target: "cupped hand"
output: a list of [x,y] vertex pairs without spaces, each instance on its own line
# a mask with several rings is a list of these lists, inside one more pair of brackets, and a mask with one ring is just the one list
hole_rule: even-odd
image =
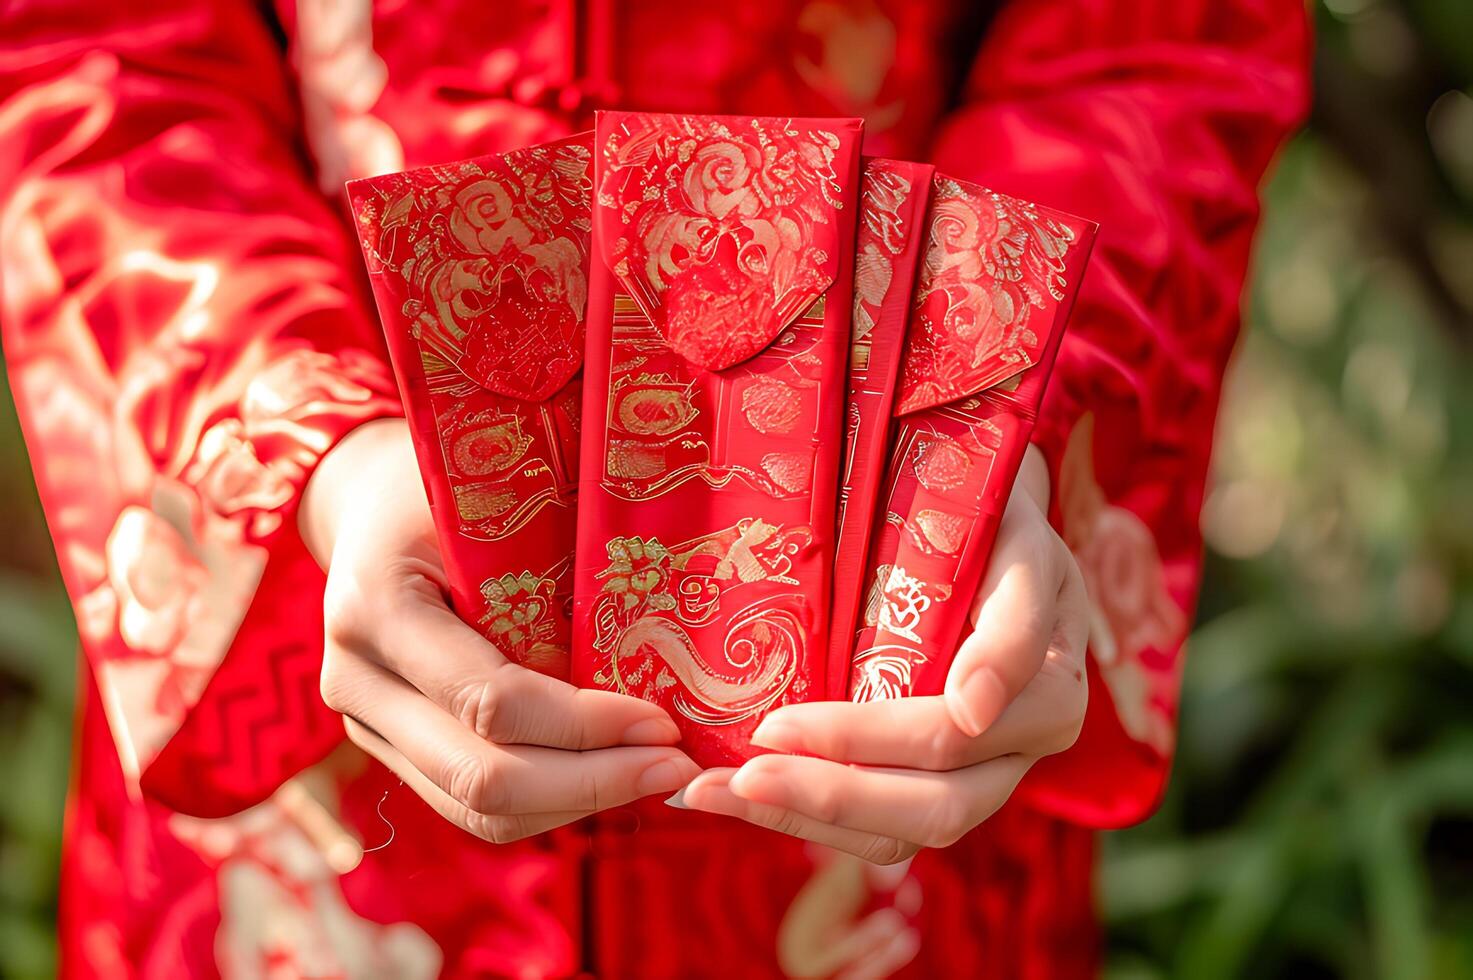
[[949,670],[944,695],[857,703],[817,702],[787,706],[771,712],[753,733],[753,744],[773,750],[735,769],[710,769],[670,801],[675,805],[730,815],[887,865],[907,859],[923,848],[948,846],[999,809],[1036,759],[1072,746],[1082,725],[1087,697],[1084,656],[1090,618],[1083,580],[1072,554],[1047,522],[1048,476],[1041,454],[1031,446],[1011,497],[972,613],[973,631],[962,644]]
[[342,713],[350,739],[384,764],[448,820],[487,840],[505,842],[542,832],[599,810],[686,785],[699,768],[673,744],[680,738],[676,725],[659,707],[638,699],[607,692],[581,690],[512,663],[449,610],[447,586],[430,513],[406,424],[398,419],[367,423],[345,437],[319,464],[304,495],[299,522],[305,542],[328,573],[324,610],[325,646],[320,690],[328,706]]

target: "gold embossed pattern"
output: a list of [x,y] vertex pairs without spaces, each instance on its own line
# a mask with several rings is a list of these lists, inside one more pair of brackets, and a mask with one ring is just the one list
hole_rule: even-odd
[[1052,311],[1066,294],[1065,268],[1067,254],[1079,238],[1074,228],[1028,203],[950,178],[937,177],[929,216],[930,238],[921,269],[901,371],[901,389],[895,412],[906,414],[978,393],[1035,364],[1041,354],[1042,337],[1030,324],[1038,311]]
[[837,133],[775,120],[612,113],[603,153],[597,212],[604,262],[673,350],[697,366],[716,372],[756,356],[823,294],[833,280],[840,243],[834,213],[845,205],[834,161],[841,144]]

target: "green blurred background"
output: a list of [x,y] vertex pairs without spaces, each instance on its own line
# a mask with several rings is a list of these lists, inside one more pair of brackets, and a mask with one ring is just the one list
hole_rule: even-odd
[[[1265,216],[1245,310],[1246,326],[1219,426],[1214,483],[1202,520],[1209,545],[1207,581],[1186,671],[1179,755],[1170,793],[1160,813],[1141,827],[1106,836],[1099,884],[1111,979],[1234,977],[1473,978],[1473,363],[1473,0],[1321,0],[1315,112],[1309,128],[1286,149],[1265,192]],[[0,549],[0,941],[0,976],[47,976],[55,967],[52,933],[61,822],[69,761],[75,638],[8,396],[0,399],[0,495],[6,517]]]

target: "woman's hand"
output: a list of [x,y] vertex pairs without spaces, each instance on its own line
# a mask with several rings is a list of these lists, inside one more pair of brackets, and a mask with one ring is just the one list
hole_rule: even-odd
[[324,617],[326,643],[320,689],[327,704],[343,714],[349,738],[389,768],[446,818],[486,840],[504,842],[539,833],[596,811],[684,786],[699,770],[674,744],[680,738],[676,725],[658,706],[614,693],[580,690],[512,663],[448,609],[446,584],[430,512],[405,422],[386,419],[359,427],[324,458],[307,486],[299,519],[304,541],[328,572]]
[[1089,627],[1088,604],[1081,574],[1069,549],[1047,523],[1048,474],[1040,453],[1031,447],[1005,513],[973,615],[974,631],[962,644],[951,667],[944,695],[862,703],[818,702],[786,706],[771,713],[755,730],[753,744],[779,752],[758,757],[737,769],[708,770],[697,778],[671,803],[741,818],[887,865],[907,859],[923,847],[943,847],[954,842],[999,809],[1035,760],[1073,745],[1082,724],[1087,697],[1084,654]]

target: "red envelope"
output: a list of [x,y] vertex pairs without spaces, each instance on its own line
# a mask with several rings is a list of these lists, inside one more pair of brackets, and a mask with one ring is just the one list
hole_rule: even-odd
[[854,700],[941,693],[951,658],[967,628],[969,607],[984,572],[1000,520],[1030,437],[1043,392],[1094,237],[1094,223],[938,175],[928,214],[928,241],[907,330],[893,433],[869,559],[868,592],[851,674],[850,695]]
[[827,673],[830,699],[846,698],[855,633],[863,593],[875,505],[878,498],[908,315],[924,242],[925,217],[935,168],[929,164],[865,158],[856,245],[853,328],[850,351],[844,459],[839,491],[837,543]]
[[594,222],[584,402],[589,434],[582,447],[575,588],[574,682],[646,698],[664,706],[683,728],[689,752],[703,765],[735,763],[753,754],[747,739],[762,714],[776,705],[823,697],[848,339],[861,121],[602,113],[597,119]]
[[591,133],[503,155],[349,182],[350,200],[432,508],[455,610],[511,659],[552,676],[567,677],[581,388],[576,376],[582,366],[590,223]]

